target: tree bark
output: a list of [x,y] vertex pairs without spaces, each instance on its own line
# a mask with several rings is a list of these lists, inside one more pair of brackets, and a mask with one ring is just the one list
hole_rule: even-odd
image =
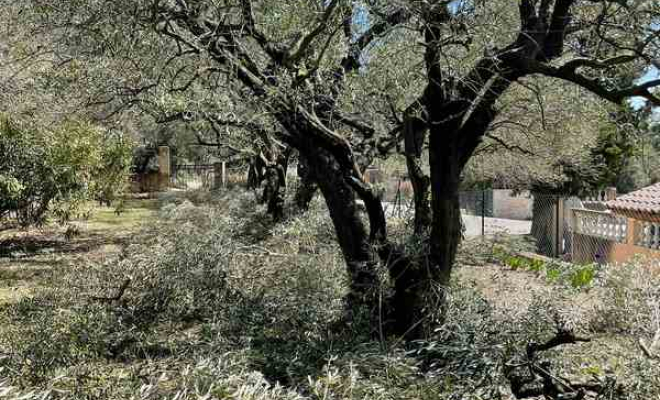
[[431,333],[434,326],[443,318],[446,298],[446,290],[449,285],[452,270],[462,235],[459,195],[460,172],[462,168],[459,158],[458,141],[452,143],[432,130],[430,146],[431,190],[431,207],[433,211],[431,224],[430,243],[421,249],[422,256],[413,260],[401,261],[390,270],[395,282],[394,311],[397,331],[410,339],[426,337]]
[[271,215],[274,221],[281,221],[284,217],[284,207],[286,191],[286,172],[288,165],[288,151],[278,155],[276,162],[266,162],[265,171],[264,175],[266,183],[263,190],[262,200],[267,206],[267,213]]
[[418,118],[411,115],[407,115],[404,121],[404,136],[405,152],[408,174],[413,188],[414,206],[414,234],[421,235],[427,231],[431,223],[432,218],[429,200],[429,195],[430,179],[424,172],[422,168],[422,161],[423,147],[426,137],[427,126]]
[[296,190],[295,199],[296,206],[301,210],[306,211],[308,210],[311,201],[318,190],[318,186],[312,173],[308,162],[305,156],[299,153],[297,171],[299,179],[299,184]]
[[262,180],[263,180],[261,171],[257,165],[259,157],[255,157],[255,159],[250,163],[248,173],[247,184],[247,188],[253,190],[257,190],[260,185]]
[[346,300],[347,310],[351,319],[355,316],[355,313],[361,309],[369,310],[369,317],[373,323],[378,313],[378,303],[380,284],[377,270],[379,264],[377,255],[374,251],[369,239],[369,235],[360,215],[360,210],[357,204],[355,191],[347,180],[345,174],[338,162],[327,151],[316,148],[314,157],[306,156],[311,174],[325,177],[317,181],[320,190],[326,202],[347,267],[350,279],[349,293]]

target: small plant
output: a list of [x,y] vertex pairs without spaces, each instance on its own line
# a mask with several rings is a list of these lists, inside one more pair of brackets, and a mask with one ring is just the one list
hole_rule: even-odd
[[553,283],[558,282],[561,277],[562,273],[562,272],[561,268],[555,265],[550,265],[546,267],[546,280],[551,283]]
[[591,285],[595,277],[596,273],[595,269],[593,265],[587,265],[578,268],[573,272],[569,275],[570,285],[574,288],[579,289]]
[[523,268],[525,265],[525,261],[523,258],[515,256],[511,256],[507,258],[506,263],[511,269],[516,270]]
[[541,272],[545,266],[545,264],[543,261],[536,259],[532,259],[534,260],[528,260],[527,265],[526,265],[528,270],[534,272]]

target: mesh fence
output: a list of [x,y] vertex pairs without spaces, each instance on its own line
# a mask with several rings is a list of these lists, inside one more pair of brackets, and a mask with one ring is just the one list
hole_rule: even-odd
[[516,193],[505,190],[463,191],[460,196],[465,238],[481,237],[485,238],[504,235],[524,238],[533,245],[533,252],[540,255],[559,259],[577,264],[591,264],[622,263],[636,257],[644,257],[660,261],[660,212],[656,213],[651,210],[630,212],[625,210],[611,210],[604,200],[598,200],[593,197],[584,199],[536,193]]
[[645,257],[660,260],[660,220],[658,214],[650,211],[604,210],[584,207],[571,209],[569,227],[571,235],[571,243],[567,253],[572,261],[576,263],[585,263],[594,262],[600,264],[627,261],[635,257]]
[[177,165],[172,172],[170,185],[174,188],[186,190],[205,189],[209,189],[214,188],[216,181],[216,172],[213,165]]
[[214,164],[212,165],[177,165],[174,169],[170,181],[170,187],[183,190],[206,190],[231,187],[239,185],[247,185],[248,167],[222,167],[222,164]]

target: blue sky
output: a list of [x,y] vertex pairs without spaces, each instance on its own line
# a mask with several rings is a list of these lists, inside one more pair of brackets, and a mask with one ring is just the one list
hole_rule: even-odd
[[[647,70],[645,74],[641,76],[637,82],[640,84],[651,80],[660,78],[660,72],[656,67],[650,66]],[[635,108],[640,108],[646,103],[645,99],[638,97],[634,97],[629,100],[630,104]],[[660,30],[660,22],[655,22],[651,24],[651,30],[654,31]],[[654,111],[657,115],[660,110],[657,106]]]
[[[660,71],[654,67],[650,67],[646,73],[639,79],[637,83],[643,83],[651,80],[660,78]],[[634,97],[630,99],[630,104],[635,108],[640,108],[645,104],[646,100],[640,97]]]

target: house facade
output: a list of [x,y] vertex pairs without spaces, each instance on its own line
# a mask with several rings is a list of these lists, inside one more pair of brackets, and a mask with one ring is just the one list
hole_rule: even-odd
[[571,209],[572,216],[571,227],[573,247],[571,257],[573,262],[582,263],[596,262],[601,263],[624,263],[635,257],[643,256],[660,260],[660,183],[630,193],[619,197],[615,195],[601,203],[602,209],[589,208]]
[[660,183],[655,184],[619,197],[606,203],[607,208],[614,214],[627,219],[626,242],[615,245],[611,256],[612,260],[616,262],[622,262],[638,255],[643,255],[660,259]]

